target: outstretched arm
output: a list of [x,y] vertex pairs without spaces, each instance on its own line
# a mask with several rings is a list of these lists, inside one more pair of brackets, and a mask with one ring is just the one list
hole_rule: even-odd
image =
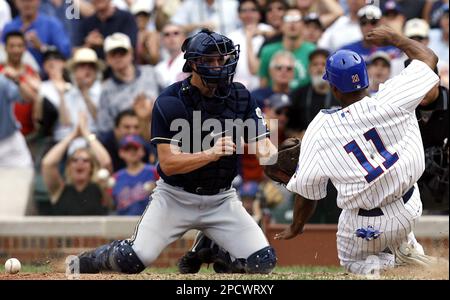
[[317,201],[307,199],[296,193],[296,197],[294,207],[294,212],[293,221],[291,225],[287,229],[282,232],[275,235],[275,239],[279,240],[282,239],[291,239],[302,233],[304,226],[312,216],[314,213],[317,205]]
[[408,57],[413,60],[416,59],[421,61],[428,65],[433,71],[435,69],[438,61],[438,57],[436,55],[431,49],[420,43],[416,41],[406,37],[400,34],[391,28],[387,26],[381,26],[376,28],[371,31],[364,37],[366,41],[373,45],[380,46],[386,46],[391,45],[396,47],[400,49],[405,52]]

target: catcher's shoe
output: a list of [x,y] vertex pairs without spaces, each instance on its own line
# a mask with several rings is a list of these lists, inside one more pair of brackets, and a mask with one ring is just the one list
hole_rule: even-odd
[[189,251],[179,260],[178,265],[178,269],[181,274],[191,274],[198,273],[201,267],[202,263],[198,256],[198,253],[190,251]]
[[181,274],[189,274],[198,273],[203,263],[212,263],[213,251],[213,242],[208,238],[201,232],[199,232],[196,237],[193,245],[190,251],[187,252],[179,261],[177,265],[178,269]]
[[112,269],[109,263],[109,250],[116,245],[120,243],[120,241],[114,241],[109,244],[103,245],[93,250],[84,252],[78,255],[79,265],[79,269],[80,273],[84,273],[91,274],[99,273],[102,271],[108,271]]
[[427,267],[436,266],[438,262],[436,257],[429,256],[421,253],[411,245],[405,242],[398,247],[394,250],[395,257],[395,261],[396,265],[400,266],[404,266],[408,265],[412,266]]

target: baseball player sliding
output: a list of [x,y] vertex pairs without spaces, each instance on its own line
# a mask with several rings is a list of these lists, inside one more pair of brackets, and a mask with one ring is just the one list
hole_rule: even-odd
[[417,182],[424,170],[424,150],[417,120],[414,111],[427,93],[440,81],[434,71],[438,58],[430,49],[415,41],[407,38],[386,27],[378,27],[364,38],[373,45],[382,46],[392,45],[402,50],[412,59],[412,63],[399,75],[386,82],[375,95],[369,97],[367,90],[369,83],[365,62],[357,53],[344,50],[336,52],[328,58],[324,78],[330,83],[334,95],[342,104],[342,110],[322,110],[310,124],[304,136],[297,171],[287,184],[289,190],[296,193],[293,222],[288,229],[276,235],[275,239],[290,239],[302,233],[305,224],[314,212],[318,200],[325,197],[327,181],[331,180],[338,192],[337,203],[343,210],[339,219],[337,238],[337,246],[340,262],[349,272],[361,274],[373,273],[375,269],[387,269],[399,264],[427,265],[433,263],[433,258],[425,255],[413,234],[414,225],[423,211]]

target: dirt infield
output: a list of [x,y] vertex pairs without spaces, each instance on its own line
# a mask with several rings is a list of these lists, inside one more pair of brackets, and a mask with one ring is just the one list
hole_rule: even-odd
[[[408,268],[402,267],[398,268],[382,273],[379,277],[373,276],[369,277],[363,276],[358,276],[342,272],[274,272],[268,275],[256,274],[257,275],[241,274],[226,274],[204,273],[184,275],[173,272],[171,273],[155,273],[147,272],[135,275],[111,274],[106,273],[100,274],[82,274],[76,279],[87,280],[363,280],[367,279],[398,280],[418,279],[427,280],[449,280],[449,275],[448,262],[431,269]],[[69,279],[64,272],[42,272],[40,273],[21,273],[13,275],[4,273],[0,274],[0,280],[65,280]]]

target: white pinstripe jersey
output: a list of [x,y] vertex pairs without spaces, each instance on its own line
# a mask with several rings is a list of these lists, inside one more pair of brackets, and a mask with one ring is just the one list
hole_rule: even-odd
[[418,124],[414,113],[415,109],[428,91],[439,82],[438,76],[424,63],[414,59],[411,64],[398,75],[380,86],[379,92],[371,97],[367,97],[341,110],[329,111],[323,110],[316,116],[307,129],[302,142],[302,147],[296,174],[291,179],[287,186],[290,191],[297,193],[308,199],[317,200],[326,197],[326,185],[329,178],[338,190],[337,204],[340,208],[347,209],[363,208],[368,209],[384,206],[401,197],[420,177],[424,170],[424,151]]

